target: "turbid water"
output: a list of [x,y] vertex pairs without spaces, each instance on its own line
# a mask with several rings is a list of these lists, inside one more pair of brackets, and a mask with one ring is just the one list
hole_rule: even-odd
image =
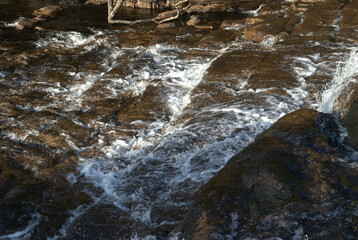
[[[1,158],[0,174],[4,175],[1,181],[5,183],[0,191],[1,207],[0,239],[165,239],[183,220],[196,190],[222,168],[229,159],[253,141],[255,137],[285,114],[304,107],[331,112],[339,90],[357,75],[357,46],[353,44],[334,42],[306,41],[302,51],[271,37],[260,44],[245,42],[240,36],[225,42],[197,41],[209,34],[209,30],[198,30],[183,28],[161,32],[153,26],[111,26],[106,23],[106,7],[87,6],[84,10],[77,2],[68,1],[72,6],[57,17],[41,25],[41,30],[15,31],[15,24],[22,17],[28,16],[36,9],[48,3],[44,1],[0,1],[0,99]],[[128,18],[151,16],[152,12],[125,10],[122,15]],[[265,72],[261,75],[250,68],[255,64]],[[233,73],[226,69],[238,69]],[[237,31],[233,28],[225,31]]]

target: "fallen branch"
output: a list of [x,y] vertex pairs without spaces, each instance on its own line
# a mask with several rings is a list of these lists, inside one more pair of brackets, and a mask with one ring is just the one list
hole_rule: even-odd
[[179,5],[185,3],[189,1],[187,0],[183,0],[177,3],[175,3],[175,0],[172,0],[173,4],[173,5],[176,9],[177,13],[176,16],[171,17],[166,19],[161,20],[159,23],[159,24],[167,22],[178,19],[180,16],[180,14]]
[[128,24],[128,25],[132,24],[136,24],[150,22],[156,22],[155,18],[150,18],[152,19],[147,19],[131,20],[110,20],[109,23],[114,24]]
[[158,22],[155,18],[144,19],[134,20],[115,20],[113,19],[114,17],[125,0],[117,0],[117,1],[114,6],[114,0],[109,0],[107,1],[108,13],[108,23],[113,24],[134,24],[152,22],[156,22],[160,24],[178,19],[180,16],[180,11],[179,6],[184,3],[188,2],[190,0],[183,0],[175,4],[175,0],[172,0],[172,3],[178,13],[175,16],[164,19]]
[[111,12],[111,14],[107,17],[111,20],[112,20],[114,16],[122,5],[123,4],[123,0],[118,0],[114,8]]

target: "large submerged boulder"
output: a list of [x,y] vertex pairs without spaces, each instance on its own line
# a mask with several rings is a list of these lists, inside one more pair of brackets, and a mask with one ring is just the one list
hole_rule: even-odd
[[339,124],[333,115],[326,114],[307,109],[303,109],[287,115],[279,120],[270,128],[258,136],[255,141],[240,153],[232,158],[222,170],[197,192],[196,197],[187,216],[179,230],[185,239],[262,239],[279,237],[283,239],[357,239],[358,232],[358,169],[349,165],[349,157],[345,154],[346,144],[341,140]]

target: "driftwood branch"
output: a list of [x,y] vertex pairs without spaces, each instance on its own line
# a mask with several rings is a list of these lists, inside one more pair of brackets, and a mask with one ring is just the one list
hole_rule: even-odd
[[179,6],[184,3],[188,2],[190,0],[183,0],[177,3],[175,3],[175,0],[172,0],[173,5],[176,9],[177,13],[176,16],[170,17],[166,19],[164,19],[159,22],[160,24],[163,23],[175,20],[179,18],[180,16],[180,11]]
[[[117,0],[117,1],[114,6],[114,0],[109,0],[107,1],[108,13],[108,23],[113,24],[134,24],[152,22],[157,22],[155,18],[145,19],[133,20],[115,20],[113,19],[114,17],[125,0]],[[157,23],[160,23],[158,24],[167,22],[178,19],[180,16],[180,11],[179,6],[184,3],[188,2],[190,0],[183,0],[175,4],[175,0],[172,0],[173,5],[176,9],[177,13],[176,16],[170,17],[162,20]]]
[[122,6],[123,2],[123,0],[118,0],[113,10],[112,9],[110,16],[109,14],[109,19],[110,19],[112,20],[114,16],[117,12],[120,7]]
[[108,15],[108,19],[109,21],[109,16],[110,16],[113,10],[113,0],[109,0],[107,1]]
[[110,20],[110,22],[108,23],[115,24],[129,24],[127,25],[134,24],[142,23],[151,22],[156,22],[155,18],[150,18],[152,19],[147,19],[131,20]]
[[113,24],[135,24],[147,22],[155,22],[155,18],[147,19],[133,20],[135,21],[127,20],[115,20],[113,19],[114,17],[125,0],[117,0],[117,1],[114,6],[113,2],[115,0],[109,0],[107,1],[108,13],[108,23]]

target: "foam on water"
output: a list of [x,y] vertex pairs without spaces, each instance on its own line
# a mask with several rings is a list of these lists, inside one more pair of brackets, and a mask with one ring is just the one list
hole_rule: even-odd
[[254,10],[244,11],[243,12],[243,13],[251,15],[252,17],[256,17],[258,16],[258,12],[262,9],[261,8],[265,6],[265,4],[261,4],[258,8]]
[[338,12],[334,13],[336,14],[336,18],[334,20],[331,25],[334,29],[333,33],[334,37],[335,35],[336,37],[340,30],[340,23],[342,19],[343,18],[341,14],[343,10],[343,8],[341,8]]
[[348,86],[351,82],[355,82],[357,81],[354,77],[358,75],[358,48],[352,48],[351,52],[345,62],[341,62],[337,67],[334,77],[331,83],[327,86],[326,90],[322,93],[321,97],[321,101],[319,102],[319,106],[318,111],[328,113],[332,113],[334,110],[334,104],[340,95]]
[[[38,48],[46,48],[52,46],[57,49],[73,51],[74,58],[81,57],[81,54],[93,51],[93,56],[100,52],[104,57],[97,63],[98,69],[76,71],[63,67],[67,77],[71,79],[70,84],[63,86],[57,83],[44,88],[52,101],[48,107],[59,108],[68,111],[81,109],[86,110],[84,103],[92,98],[86,93],[97,84],[109,90],[108,98],[115,97],[127,91],[135,95],[142,95],[150,85],[158,86],[160,93],[158,99],[168,112],[168,118],[158,117],[149,123],[134,136],[121,136],[109,143],[104,143],[106,128],[113,124],[93,120],[92,126],[101,130],[96,147],[100,148],[101,157],[91,158],[81,158],[78,167],[78,175],[71,174],[66,177],[72,185],[82,181],[93,185],[95,190],[88,189],[88,193],[94,198],[93,206],[101,201],[110,202],[137,221],[149,226],[158,226],[166,224],[178,224],[177,219],[155,220],[155,207],[161,211],[169,209],[188,208],[190,201],[189,197],[183,197],[196,191],[198,187],[209,180],[232,157],[253,141],[257,135],[269,127],[282,116],[301,107],[308,94],[306,87],[306,79],[315,74],[318,68],[317,61],[322,57],[318,54],[302,57],[294,57],[290,59],[291,72],[295,74],[297,81],[293,86],[283,89],[289,94],[283,96],[266,94],[267,90],[276,90],[272,88],[247,89],[247,79],[237,79],[236,87],[227,90],[238,99],[247,99],[247,101],[228,102],[213,104],[192,112],[192,116],[189,120],[182,118],[188,111],[195,89],[203,80],[208,69],[215,60],[226,52],[239,49],[241,44],[235,43],[220,50],[195,49],[211,57],[197,57],[182,59],[180,55],[186,51],[167,45],[156,45],[148,47],[120,48],[113,43],[100,31],[95,31],[91,36],[72,31],[51,33],[46,39],[35,42]],[[55,236],[48,239],[57,239],[65,236],[71,224],[85,213],[93,205],[83,205],[70,212],[70,217]],[[338,71],[343,78],[350,79],[357,74],[357,50],[354,50],[344,66]],[[257,44],[263,51],[268,50],[274,46],[276,39],[270,37],[262,44]],[[121,64],[129,64],[131,72],[125,75],[113,74],[112,70],[123,67]],[[15,133],[8,133],[6,137],[18,141],[24,141],[27,136],[19,136]],[[232,229],[238,229],[237,215],[232,213]],[[63,135],[69,145],[81,152],[68,135]],[[23,236],[31,232],[36,225],[30,225],[23,231]],[[143,125],[144,121],[136,120],[130,123],[131,126]],[[330,100],[338,93],[333,93],[326,99]],[[155,236],[148,235],[146,239],[156,239]],[[139,235],[133,234],[132,239],[138,239]],[[257,14],[261,7],[251,14]],[[304,234],[298,231],[297,236]],[[29,132],[34,135],[39,133]]]
[[[73,80],[71,85],[64,87],[58,84],[54,84],[46,89],[55,101],[54,108],[58,105],[64,106],[70,109],[83,109],[82,102],[92,96],[87,96],[86,92],[92,88],[96,83],[103,81],[109,81],[106,86],[113,98],[125,91],[129,91],[133,95],[138,95],[142,94],[150,83],[160,78],[168,93],[165,97],[174,118],[188,102],[188,97],[187,93],[196,86],[197,80],[205,71],[205,65],[210,59],[203,59],[181,60],[178,56],[180,50],[176,48],[165,45],[157,45],[146,48],[141,47],[131,48],[120,48],[108,44],[107,39],[102,38],[100,42],[91,42],[88,40],[83,41],[86,51],[96,51],[100,47],[104,48],[103,53],[104,56],[100,63],[101,71],[73,72],[67,72],[68,77],[72,78]],[[116,68],[120,68],[122,63],[117,59],[123,55],[132,55],[133,62],[142,61],[140,68],[133,69],[131,74],[116,78],[105,75]]]
[[154,61],[154,63],[146,66],[140,70],[133,73],[125,78],[128,81],[135,81],[140,83],[129,88],[138,94],[142,93],[145,89],[148,83],[152,80],[161,79],[161,82],[167,90],[166,101],[167,101],[173,116],[176,116],[188,102],[187,95],[197,84],[205,70],[206,67],[209,60],[202,59],[184,60],[179,59],[178,55],[181,51],[180,49],[172,47],[168,45],[158,45],[151,46],[144,50],[140,49],[141,53],[139,54],[138,58],[150,59]]
[[90,205],[81,205],[79,206],[75,209],[69,212],[70,217],[66,220],[65,224],[63,224],[60,230],[52,237],[47,237],[47,240],[55,240],[63,238],[67,236],[67,232],[69,228],[74,221],[80,217],[91,207],[95,205],[99,202],[101,198],[96,198],[98,199],[95,199],[94,203]]
[[135,234],[131,237],[131,240],[155,240],[157,239],[156,236],[148,235],[143,238],[144,237],[139,237],[137,233]]
[[[173,158],[175,155],[175,149],[172,154],[168,150],[168,146],[173,147],[173,144],[185,144],[185,140],[181,134],[185,134],[185,130],[178,132],[176,136],[172,134],[175,130],[168,131],[167,126],[177,118],[188,103],[190,103],[190,93],[201,80],[206,70],[210,65],[212,61],[184,60],[178,59],[174,52],[179,50],[166,46],[157,45],[147,49],[141,56],[145,58],[150,57],[157,65],[149,72],[150,69],[142,69],[150,75],[140,74],[147,79],[156,79],[159,77],[163,80],[162,84],[167,88],[163,97],[170,110],[171,114],[169,123],[159,119],[149,125],[148,130],[143,130],[136,137],[126,141],[120,140],[113,142],[111,146],[102,148],[104,158],[89,160],[84,160],[80,167],[80,173],[90,180],[94,185],[103,189],[107,196],[111,198],[115,205],[124,211],[130,213],[133,218],[147,224],[151,224],[150,214],[152,205],[148,199],[147,192],[151,188],[148,184],[157,187],[157,178],[162,178],[164,185],[170,185],[171,177],[169,173],[172,167],[177,162]],[[128,182],[137,181],[133,176],[133,171],[137,171],[144,167],[145,164],[148,172],[140,174],[149,181],[143,183],[143,186],[130,194],[125,191]],[[153,200],[154,204],[165,201],[173,191],[166,193],[161,193],[157,200]],[[155,169],[154,161],[161,161],[161,171]],[[162,53],[166,51],[172,51],[173,55],[166,56]],[[134,207],[127,203],[133,201],[138,202]],[[178,152],[176,158],[186,158]],[[173,173],[177,172],[180,173],[180,169],[176,168]],[[167,129],[167,134],[163,134],[163,129]],[[121,159],[120,164],[117,159]],[[163,160],[168,157],[167,161]]]
[[317,64],[313,61],[317,61],[320,57],[319,55],[312,55],[314,56],[302,57],[294,57],[292,58],[293,62],[292,64],[293,70],[296,75],[296,78],[299,84],[297,88],[290,89],[286,90],[292,97],[297,103],[298,105],[302,105],[308,95],[306,79],[311,76],[315,74],[318,68],[318,64]]
[[[95,159],[82,159],[79,168],[80,175],[89,181],[97,188],[101,188],[107,198],[122,210],[130,214],[132,218],[149,226],[157,226],[168,223],[177,224],[173,219],[163,222],[156,222],[153,218],[153,208],[160,206],[163,210],[181,206],[185,208],[190,204],[188,199],[175,200],[187,191],[194,191],[203,183],[207,182],[217,171],[221,169],[230,158],[254,140],[255,136],[265,130],[278,119],[284,115],[299,108],[307,94],[305,87],[305,77],[311,74],[315,70],[310,68],[310,63],[307,68],[297,69],[299,80],[297,86],[286,91],[291,95],[283,96],[265,95],[264,91],[238,90],[232,90],[238,96],[249,93],[265,100],[265,105],[257,105],[245,103],[227,103],[212,105],[195,114],[191,121],[177,125],[176,121],[182,114],[185,108],[190,102],[190,98],[195,87],[202,81],[206,71],[217,57],[210,60],[202,59],[182,60],[175,55],[180,50],[167,46],[158,45],[150,47],[140,57],[152,59],[156,65],[140,70],[136,75],[144,76],[141,81],[160,78],[165,89],[161,98],[166,99],[165,103],[171,111],[169,120],[158,119],[132,138],[122,138],[115,141],[110,145],[102,147],[103,156]],[[241,46],[234,45],[220,51],[218,55]],[[233,227],[236,221],[233,216]]]
[[124,53],[119,48],[114,46],[110,46],[110,50],[108,49],[104,50],[104,54],[108,52],[110,53],[105,55],[97,64],[101,67],[101,71],[97,71],[75,72],[70,71],[66,73],[69,78],[72,78],[72,84],[68,86],[64,87],[57,83],[52,85],[51,87],[44,88],[48,93],[55,101],[55,103],[49,105],[56,108],[58,105],[65,106],[68,110],[77,109],[83,109],[82,102],[88,99],[86,91],[92,88],[95,83],[103,80],[105,74],[109,72],[118,66],[117,58]]
[[28,226],[24,229],[14,233],[2,236],[0,236],[0,240],[5,240],[9,239],[14,240],[26,240],[31,238],[31,233],[36,226],[39,225],[42,217],[38,214],[33,214],[32,217],[33,219],[29,222]]
[[11,28],[15,28],[18,22],[22,19],[23,19],[23,17],[19,17],[19,18],[13,21],[7,22],[9,21],[1,21],[0,23],[5,27]]
[[98,30],[91,30],[94,32],[88,36],[82,33],[74,31],[63,31],[51,32],[49,36],[47,38],[43,38],[35,42],[36,47],[40,48],[44,48],[49,46],[53,47],[62,48],[75,48],[90,43],[90,42],[95,40],[96,36],[99,36],[104,34],[102,31]]
[[267,49],[274,50],[273,47],[277,40],[277,37],[273,36],[269,36],[265,38],[261,43],[262,46]]

